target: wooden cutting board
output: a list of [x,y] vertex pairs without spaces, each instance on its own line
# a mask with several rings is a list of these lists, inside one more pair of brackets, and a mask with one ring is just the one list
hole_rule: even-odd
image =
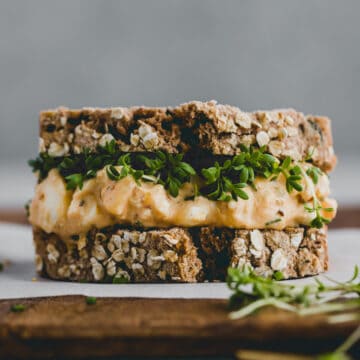
[[[141,299],[137,298],[98,298],[96,304],[88,305],[84,296],[64,296],[47,298],[8,300],[0,300],[0,357],[6,359],[16,356],[23,358],[43,358],[66,357],[70,358],[130,355],[135,356],[155,356],[166,355],[177,356],[194,355],[230,356],[240,349],[262,349],[308,353],[316,353],[333,349],[356,328],[356,322],[329,325],[323,316],[301,317],[275,309],[266,309],[253,316],[240,320],[229,320],[226,300]],[[10,312],[11,305],[23,303],[27,308],[21,313]]]
[[[6,300],[0,300],[0,359],[16,358],[84,358],[88,357],[129,356],[232,356],[240,349],[261,349],[275,351],[313,354],[334,349],[360,324],[351,322],[333,325],[328,324],[324,316],[301,317],[275,309],[269,308],[245,319],[233,321],[228,318],[229,309],[225,300],[203,299],[154,299],[132,298],[98,298],[95,305],[87,305],[84,296],[62,296],[58,297]],[[359,226],[359,209],[339,213],[339,218],[353,221],[350,225]],[[11,305],[20,303],[26,306],[25,311],[18,313],[11,312]],[[23,220],[21,214],[10,214],[12,219],[18,222]],[[353,352],[360,355],[359,345]]]

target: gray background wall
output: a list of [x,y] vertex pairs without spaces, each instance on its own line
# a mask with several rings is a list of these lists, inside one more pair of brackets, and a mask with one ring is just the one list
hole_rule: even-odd
[[238,106],[245,110],[291,106],[308,113],[326,114],[334,119],[333,125],[337,152],[341,155],[360,152],[358,111],[360,99],[360,1],[249,1],[130,0],[126,1],[30,1],[0,0],[0,160],[23,162],[37,152],[37,116],[40,109],[66,105],[72,107],[140,104],[151,105],[172,105],[193,99],[215,99]]

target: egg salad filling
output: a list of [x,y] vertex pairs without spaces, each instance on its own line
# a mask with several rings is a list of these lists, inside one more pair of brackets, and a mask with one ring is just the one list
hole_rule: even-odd
[[246,192],[246,198],[240,196],[214,200],[211,196],[201,194],[198,190],[202,183],[196,176],[181,184],[176,194],[171,194],[164,184],[152,181],[139,181],[134,174],[124,171],[125,165],[113,165],[111,169],[107,166],[96,171],[91,178],[85,179],[81,186],[71,187],[57,168],[51,169],[36,187],[34,198],[31,202],[29,220],[31,224],[40,228],[48,233],[56,233],[65,240],[77,236],[83,236],[93,227],[100,228],[117,224],[122,224],[137,227],[166,227],[179,226],[183,227],[210,226],[249,229],[258,229],[269,228],[281,230],[287,227],[312,226],[319,216],[326,223],[335,217],[337,205],[336,201],[328,197],[330,192],[328,176],[322,173],[316,174],[316,181],[309,170],[312,165],[304,163],[298,165],[302,175],[295,183],[298,188],[289,192],[289,177],[281,172],[274,178],[255,177],[251,185],[241,189]]

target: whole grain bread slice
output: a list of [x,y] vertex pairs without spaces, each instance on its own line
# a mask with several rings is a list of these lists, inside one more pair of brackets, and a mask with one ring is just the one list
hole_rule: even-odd
[[281,271],[284,278],[299,278],[320,273],[328,269],[328,259],[326,229],[288,228],[282,231],[276,230],[240,230],[206,227],[191,229],[173,228],[169,229],[145,230],[123,229],[115,226],[104,229],[94,229],[87,234],[86,239],[74,239],[73,244],[66,243],[56,234],[48,234],[38,228],[34,228],[34,240],[36,252],[36,268],[41,275],[54,279],[74,281],[97,282],[193,282],[224,280],[228,266],[239,267],[246,265],[253,267],[256,273],[265,276],[271,276],[277,271]]
[[119,149],[124,152],[150,152],[160,150],[172,153],[187,152],[216,155],[232,156],[239,153],[241,144],[250,145],[266,146],[268,152],[279,158],[289,156],[296,161],[303,160],[310,155],[315,165],[326,171],[330,171],[336,163],[333,147],[330,120],[325,117],[306,115],[291,109],[252,112],[247,113],[234,106],[218,104],[214,101],[204,102],[194,101],[174,107],[121,107],[101,109],[97,108],[84,108],[80,110],[72,110],[64,108],[40,112],[40,152],[47,152],[54,157],[83,152],[85,148],[95,151],[98,145],[102,145],[114,139]]

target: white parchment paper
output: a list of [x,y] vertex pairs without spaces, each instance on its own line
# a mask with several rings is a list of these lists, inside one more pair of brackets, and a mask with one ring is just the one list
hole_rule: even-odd
[[[28,226],[0,223],[0,261],[9,260],[10,264],[0,274],[0,299],[65,295],[81,295],[101,297],[141,297],[164,298],[228,298],[230,293],[224,283],[182,284],[88,284],[57,281],[43,279],[36,275],[33,261],[34,255],[31,230]],[[356,264],[360,265],[360,230],[350,229],[346,230],[331,230],[329,236],[330,269],[326,275],[336,280],[342,281],[351,277],[353,269]],[[304,284],[314,281],[310,278],[290,281],[296,284]],[[38,281],[32,281],[35,277]]]

